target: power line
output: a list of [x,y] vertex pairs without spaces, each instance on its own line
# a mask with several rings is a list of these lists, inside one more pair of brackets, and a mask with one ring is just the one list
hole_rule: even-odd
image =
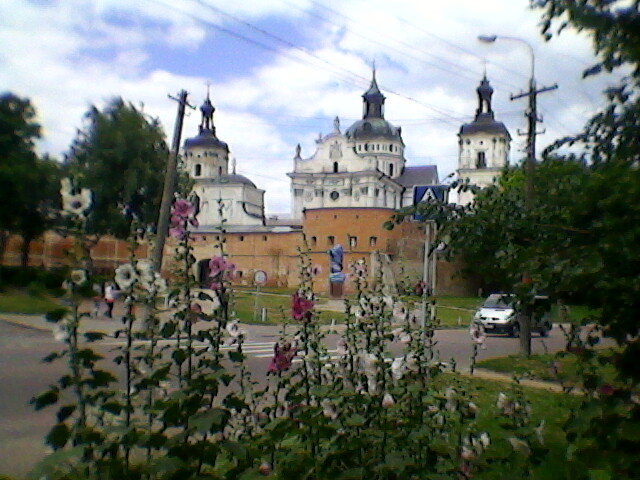
[[[177,11],[201,23],[208,25],[217,30],[257,46],[287,57],[297,62],[310,65],[309,62],[294,56],[258,41],[250,38],[209,21],[203,19],[189,12],[177,8],[160,0],[148,0],[148,1],[162,5],[167,8]],[[383,89],[389,93],[413,102],[431,110],[443,116],[442,121],[457,125],[461,121],[461,117],[458,117],[449,113],[445,110],[418,100],[412,96],[405,95],[388,88]],[[352,79],[344,79],[343,81],[359,88],[362,88],[361,84],[356,84]],[[334,67],[344,71],[350,75],[360,77],[359,75],[341,67]],[[211,7],[209,4],[200,2],[202,0],[193,0],[205,6]],[[334,71],[333,74],[345,76],[344,75]],[[212,10],[220,10],[212,6]]]

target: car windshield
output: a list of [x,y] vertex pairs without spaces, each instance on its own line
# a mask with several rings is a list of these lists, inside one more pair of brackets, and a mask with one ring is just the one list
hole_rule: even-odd
[[495,294],[489,296],[485,301],[482,306],[484,308],[489,308],[502,309],[513,308],[514,297],[510,295],[501,295]]

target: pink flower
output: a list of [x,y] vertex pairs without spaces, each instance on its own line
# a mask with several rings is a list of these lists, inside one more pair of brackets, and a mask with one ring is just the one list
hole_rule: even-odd
[[281,348],[278,342],[274,346],[274,355],[268,368],[268,372],[274,372],[286,371],[291,367],[293,360],[297,353],[297,348],[293,347],[286,341]]
[[228,269],[229,264],[227,262],[222,256],[217,256],[212,258],[209,262],[209,277],[216,277]]
[[169,233],[171,237],[180,239],[184,238],[185,233],[186,233],[184,228],[180,226],[176,227],[170,228]]
[[183,218],[180,217],[176,215],[172,215],[170,221],[172,226],[177,227],[175,226],[180,226],[182,225],[184,221]]
[[299,320],[310,317],[310,312],[314,305],[314,302],[305,298],[301,296],[297,293],[295,293],[292,298],[292,315],[294,319]]
[[222,288],[222,283],[220,282],[212,282],[208,285],[211,290],[220,291]]
[[172,207],[172,215],[174,215],[186,219],[191,216],[195,213],[195,208],[192,203],[187,200],[183,199],[177,199],[174,203]]
[[194,217],[190,219],[189,222],[192,226],[197,227],[199,226],[199,221],[197,220],[198,219]]
[[616,391],[616,390],[612,385],[608,384],[604,384],[599,387],[598,392],[602,395],[613,395]]

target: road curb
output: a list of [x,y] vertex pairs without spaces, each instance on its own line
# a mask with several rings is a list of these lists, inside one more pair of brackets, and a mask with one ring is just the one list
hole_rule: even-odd
[[[540,390],[544,390],[556,393],[569,393],[573,395],[582,395],[583,393],[579,389],[575,388],[569,392],[565,392],[562,386],[558,383],[540,380],[521,378],[519,380],[519,384],[525,387],[534,388]],[[475,369],[473,374],[466,372],[458,372],[462,375],[471,378],[477,378],[485,380],[490,380],[505,383],[514,383],[514,379],[513,375],[505,374],[486,369],[478,368]]]
[[[27,318],[23,319],[19,317],[26,317],[32,319],[30,320],[41,318],[43,316],[39,315],[13,314],[0,313],[0,320],[10,324],[33,330],[40,331],[49,332],[53,329],[45,326],[35,325],[31,322],[26,319]],[[7,317],[7,315],[11,315],[11,317]]]

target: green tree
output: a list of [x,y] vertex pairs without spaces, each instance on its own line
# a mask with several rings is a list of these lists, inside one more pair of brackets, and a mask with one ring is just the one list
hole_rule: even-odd
[[101,235],[111,234],[124,239],[129,233],[129,220],[121,213],[125,206],[133,211],[142,225],[151,225],[156,222],[162,191],[163,178],[168,152],[164,134],[158,120],[150,118],[141,110],[119,98],[113,98],[102,111],[93,106],[87,113],[88,126],[78,133],[66,161],[69,172],[73,176],[78,186],[90,188],[94,196],[94,202],[87,226],[89,233],[94,234],[96,239]]
[[57,212],[59,204],[59,191],[61,175],[61,165],[46,154],[43,158],[36,158],[34,165],[22,166],[23,171],[20,176],[23,180],[22,184],[16,186],[18,190],[18,197],[22,200],[17,210],[19,214],[15,220],[14,231],[21,235],[23,241],[21,251],[21,265],[27,267],[31,243],[49,229],[55,226],[57,222]]
[[11,93],[5,93],[0,98],[0,190],[2,194],[0,198],[0,259],[4,250],[7,237],[10,232],[17,233],[23,237],[22,264],[27,266],[29,247],[33,240],[39,236],[52,224],[54,203],[56,199],[59,165],[48,157],[40,159],[34,151],[34,140],[40,137],[40,126],[35,122],[36,112],[28,99],[23,99]]

